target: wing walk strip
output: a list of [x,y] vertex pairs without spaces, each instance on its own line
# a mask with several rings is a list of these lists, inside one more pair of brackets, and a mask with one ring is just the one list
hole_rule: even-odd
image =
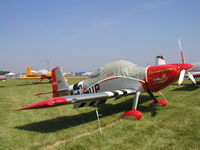
[[[119,97],[124,96],[125,94],[125,96],[136,93],[136,90],[124,89],[122,90],[115,90],[111,92],[112,91],[109,91],[97,93],[93,94],[97,96],[92,97],[96,99],[92,100],[88,100],[91,99],[89,97],[83,100],[79,100],[77,97],[77,100],[76,100],[71,103],[75,103],[73,107],[74,109],[82,107],[93,106],[98,106],[100,104],[104,104],[107,100],[108,98]],[[68,100],[70,101],[69,98]]]
[[112,91],[104,92],[104,93],[108,94],[109,97],[114,97],[112,96],[116,97],[114,96],[128,95],[136,93],[136,90],[124,89],[122,90],[115,90],[111,92]]

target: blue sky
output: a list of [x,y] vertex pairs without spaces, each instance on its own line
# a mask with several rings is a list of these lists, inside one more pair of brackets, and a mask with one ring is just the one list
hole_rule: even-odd
[[140,65],[154,64],[154,59],[156,55],[163,55],[168,63],[176,63],[181,61],[177,38],[181,38],[182,46],[187,62],[195,62],[200,61],[200,8],[200,1],[196,0],[103,0],[13,0],[0,0],[0,70],[9,70],[16,73],[25,72],[26,66],[30,65],[35,69],[42,69],[47,68],[46,60],[50,60],[50,66],[54,67],[58,65],[63,67],[65,71],[94,71],[103,65],[112,61],[121,59],[128,60]]

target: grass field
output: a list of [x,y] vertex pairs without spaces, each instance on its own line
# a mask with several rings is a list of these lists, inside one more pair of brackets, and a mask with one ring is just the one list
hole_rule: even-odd
[[[49,98],[51,98],[51,95],[43,95],[36,97],[32,95],[39,92],[51,90],[51,86],[49,83],[37,84],[29,84],[35,80],[9,80],[4,82],[0,82],[0,149],[4,150],[17,149],[42,149],[61,149],[84,150],[88,149],[97,150],[123,150],[127,149],[146,150],[196,150],[200,149],[200,88],[194,87],[189,80],[185,80],[183,85],[179,86],[175,84],[170,86],[162,91],[162,92],[169,102],[167,106],[163,108],[159,107],[150,107],[148,104],[151,99],[147,94],[143,94],[140,98],[140,103],[138,108],[143,114],[142,120],[124,120],[119,117],[122,113],[131,109],[132,103],[132,96],[130,96],[116,100],[110,99],[106,104],[99,107],[99,110],[102,115],[100,119],[103,130],[103,135],[99,133],[97,120],[96,119],[95,108],[87,107],[89,108],[72,109],[72,105],[65,105],[58,107],[45,109],[29,110],[14,112],[12,110]],[[69,82],[72,83],[82,80],[80,79],[70,79]],[[159,94],[156,94],[159,99]]]

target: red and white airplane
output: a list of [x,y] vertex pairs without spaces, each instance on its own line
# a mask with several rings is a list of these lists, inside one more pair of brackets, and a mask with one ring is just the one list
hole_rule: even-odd
[[[199,63],[194,63],[192,64],[196,67],[194,67],[188,71],[186,71],[185,75],[188,76],[191,81],[195,84],[196,84],[195,76],[196,77],[200,77],[200,63],[198,62]],[[163,56],[156,56],[155,63],[155,65],[165,65],[166,63]],[[180,39],[178,39],[178,43],[180,51],[181,51],[182,63],[185,63],[185,59],[184,55],[182,51],[182,47],[181,44]],[[179,84],[180,86],[180,83]]]
[[[199,64],[197,64],[193,63],[193,65],[196,67],[194,67],[188,71],[187,70],[185,74],[188,78],[189,77],[190,80],[195,84],[197,84],[195,79],[196,77],[200,77],[200,68]],[[166,63],[163,56],[156,56],[155,65],[162,65],[166,64]]]
[[42,101],[16,110],[16,111],[20,110],[40,108],[56,106],[67,104],[74,104],[74,108],[89,106],[94,106],[97,108],[98,105],[106,102],[110,98],[121,98],[119,97],[135,94],[135,97],[133,101],[132,110],[129,111],[122,114],[122,117],[128,118],[139,119],[142,117],[142,113],[136,109],[138,104],[140,94],[147,91],[153,100],[151,103],[153,105],[167,106],[167,101],[163,99],[158,99],[154,96],[153,92],[157,92],[168,86],[178,80],[179,83],[181,84],[184,78],[185,71],[190,69],[194,67],[194,65],[185,63],[175,64],[155,65],[146,67],[142,67],[134,64],[131,62],[122,60],[120,61],[116,61],[106,65],[100,68],[97,72],[93,73],[90,77],[78,83],[72,85],[68,85],[59,67],[54,68],[52,71],[52,85],[53,91],[40,93],[36,94],[38,95],[50,93],[53,93],[53,98]]

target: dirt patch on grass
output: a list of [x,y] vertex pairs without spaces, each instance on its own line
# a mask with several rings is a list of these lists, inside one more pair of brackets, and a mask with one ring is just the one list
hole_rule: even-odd
[[[41,148],[41,150],[48,150],[55,149],[58,145],[63,144],[70,141],[76,140],[82,137],[86,136],[99,132],[99,129],[97,129],[90,132],[88,132],[81,134],[77,135],[71,138],[66,140],[62,140],[58,141],[55,143],[46,147]],[[107,128],[109,128],[113,126],[122,121],[122,118],[121,120],[114,122],[101,128],[102,130],[102,131]]]

